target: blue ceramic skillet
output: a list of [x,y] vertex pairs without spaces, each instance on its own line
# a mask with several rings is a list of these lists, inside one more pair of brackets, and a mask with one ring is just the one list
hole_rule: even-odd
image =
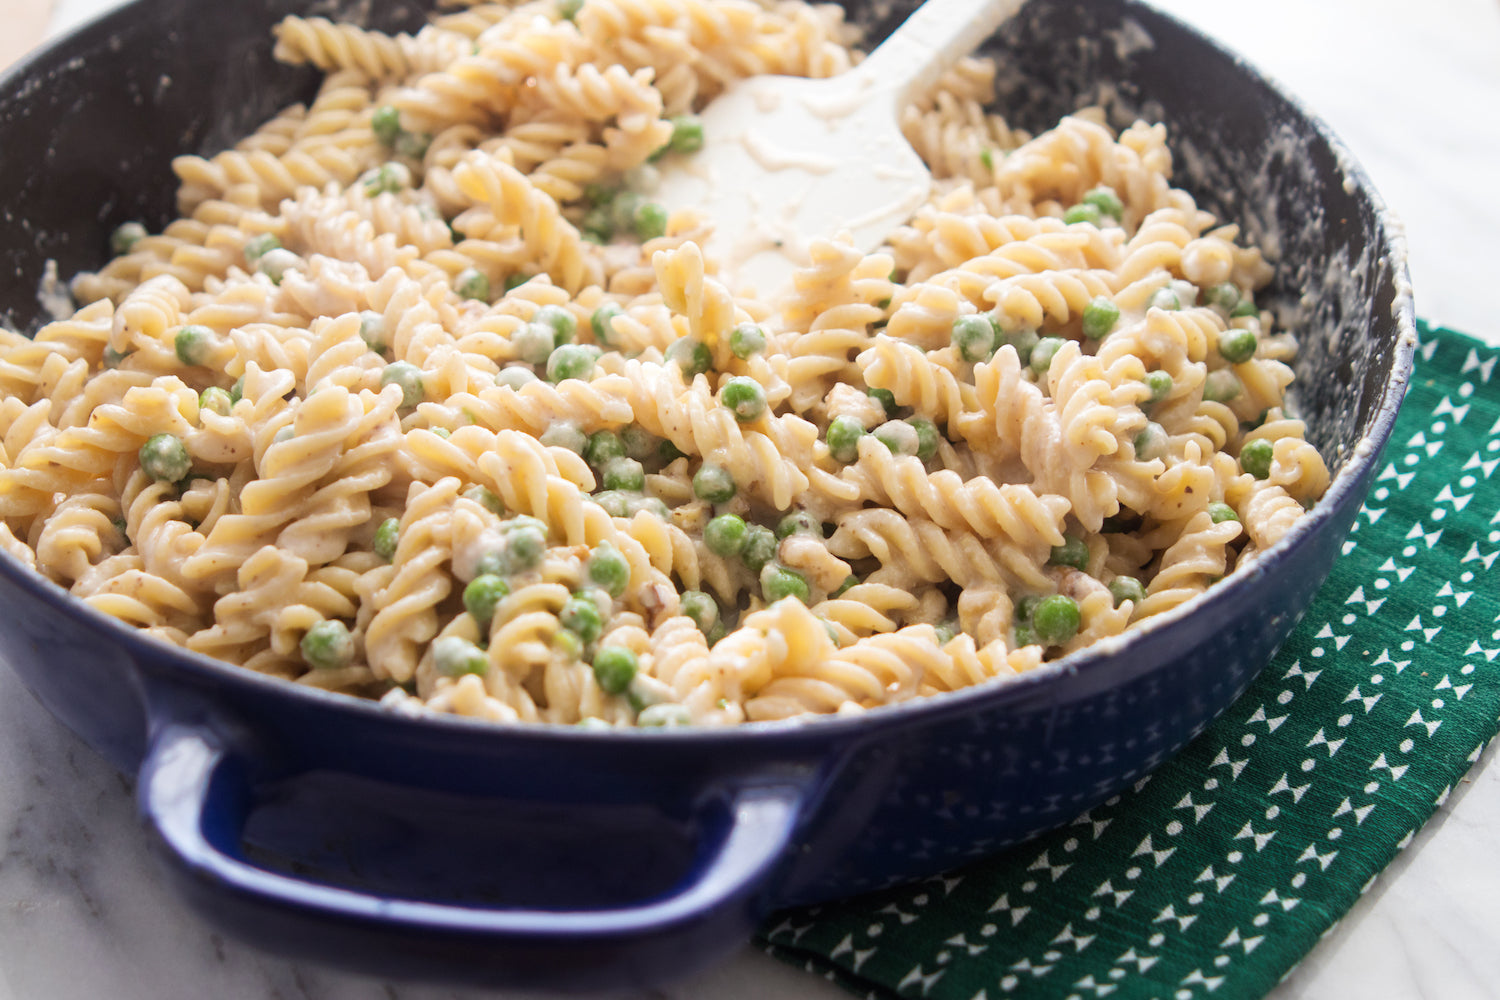
[[[137,782],[144,824],[185,896],[209,918],[264,946],[389,975],[492,985],[583,989],[645,984],[689,973],[733,949],[772,908],[854,893],[947,869],[1061,824],[1167,759],[1239,695],[1287,634],[1328,571],[1370,482],[1408,379],[1415,333],[1401,235],[1342,146],[1294,101],[1234,57],[1170,19],[1132,0],[1035,0],[985,48],[1005,66],[1002,105],[1014,123],[1038,131],[1080,104],[1107,97],[1119,125],[1140,114],[1168,123],[1185,187],[1281,257],[1271,300],[1302,333],[1296,403],[1338,476],[1327,496],[1286,540],[1202,598],[1128,635],[1006,683],[811,724],[757,724],[730,731],[600,732],[393,716],[372,704],[284,683],[162,645],[80,604],[9,559],[0,559],[0,653],[50,711]],[[23,330],[39,321],[35,290],[47,258],[66,275],[101,263],[112,227],[131,218],[159,227],[173,215],[172,155],[222,148],[282,106],[310,95],[316,78],[270,60],[271,25],[311,0],[203,5],[196,0],[139,0],[25,62],[0,81],[0,316]],[[877,41],[913,4],[847,4]],[[374,27],[414,29],[428,2],[375,3]]]

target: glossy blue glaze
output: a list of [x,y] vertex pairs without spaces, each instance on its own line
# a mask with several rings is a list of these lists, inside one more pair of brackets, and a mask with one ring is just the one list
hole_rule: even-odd
[[[737,946],[772,908],[853,893],[940,871],[1063,823],[1167,759],[1235,699],[1286,636],[1331,565],[1368,486],[1409,373],[1414,332],[1400,239],[1387,229],[1378,200],[1323,128],[1245,67],[1161,15],[1124,0],[1035,3],[994,43],[1040,97],[1015,111],[1027,126],[1045,127],[1098,79],[1157,99],[1178,140],[1195,146],[1204,202],[1240,219],[1275,204],[1256,224],[1279,232],[1288,262],[1277,295],[1307,302],[1300,402],[1323,452],[1344,456],[1331,493],[1285,542],[1199,600],[1120,640],[1049,665],[1016,681],[814,724],[751,725],[738,730],[606,733],[393,716],[374,705],[280,682],[169,648],[86,608],[10,560],[0,560],[0,653],[50,711],[139,783],[140,808],[176,882],[207,917],[269,947],[388,974],[489,984],[577,989],[646,984],[689,973]],[[243,130],[302,93],[311,78],[271,67],[267,28],[293,0],[225,8],[223,18],[192,17],[196,0],[142,0],[0,80],[0,211],[28,222],[0,237],[0,272],[20,277],[0,292],[0,312],[27,324],[40,258],[58,257],[65,271],[97,263],[110,228],[127,217],[166,218],[171,192],[150,186],[172,154]],[[1097,37],[1129,16],[1157,41],[1129,62],[1098,46],[1059,69],[1060,37]],[[1319,284],[1328,257],[1368,249],[1370,265],[1353,296]],[[18,164],[12,151],[49,144],[52,178]],[[1268,152],[1286,128],[1304,141],[1296,170]],[[165,70],[182,86],[143,103],[132,98]],[[385,13],[399,19],[423,7],[407,3]],[[114,150],[129,169],[106,170]],[[1257,182],[1244,164],[1266,164]]]

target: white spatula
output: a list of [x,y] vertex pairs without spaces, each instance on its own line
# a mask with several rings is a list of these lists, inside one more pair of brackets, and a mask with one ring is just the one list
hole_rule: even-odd
[[715,230],[707,251],[719,260],[735,285],[769,296],[783,288],[811,240],[848,230],[861,250],[874,249],[930,195],[930,172],[901,133],[899,111],[912,97],[933,85],[944,70],[981,45],[1025,0],[928,0],[858,66],[837,77],[816,80],[774,76],[754,77],[736,84],[709,105],[702,117],[706,145],[696,154],[668,157],[662,164],[661,187],[652,197],[670,210],[693,208],[705,213]]

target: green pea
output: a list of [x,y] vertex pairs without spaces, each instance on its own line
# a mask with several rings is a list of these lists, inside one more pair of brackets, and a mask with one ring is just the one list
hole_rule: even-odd
[[558,0],[556,5],[558,16],[563,19],[571,21],[575,19],[578,14],[583,8],[585,0]]
[[1217,306],[1227,311],[1231,311],[1240,303],[1240,289],[1233,282],[1225,282],[1213,286],[1207,291],[1206,300],[1210,305]]
[[211,387],[204,390],[200,395],[199,402],[200,410],[206,410],[222,416],[229,416],[232,410],[233,403],[228,392],[220,387]]
[[376,109],[372,117],[372,130],[380,143],[388,147],[394,146],[401,133],[400,115],[398,109],[390,105],[384,105]]
[[617,303],[607,302],[597,308],[591,316],[591,325],[597,342],[607,346],[617,346],[613,323],[615,318],[623,314],[623,309]]
[[470,581],[463,591],[463,599],[466,610],[479,624],[482,630],[487,632],[497,606],[501,600],[510,594],[510,588],[502,577],[492,574],[481,574]]
[[1063,215],[1063,221],[1070,225],[1081,223],[1091,224],[1097,227],[1101,223],[1103,215],[1100,209],[1096,204],[1081,203],[1068,208]]
[[628,190],[621,190],[616,195],[613,201],[607,206],[610,213],[612,231],[617,233],[627,231],[633,231],[636,212],[639,207],[645,203],[643,198],[635,192]]
[[622,493],[630,501],[630,512],[632,516],[640,511],[644,511],[661,521],[667,521],[670,517],[670,512],[663,501],[654,497],[646,497],[639,494]]
[[1168,397],[1174,388],[1174,381],[1170,374],[1161,370],[1155,370],[1147,374],[1144,381],[1149,393],[1147,403],[1152,404],[1160,403]]
[[752,323],[742,323],[735,327],[730,336],[730,349],[737,358],[744,360],[758,353],[764,352],[767,346],[767,336],[761,327]]
[[1122,201],[1112,188],[1105,186],[1101,186],[1093,189],[1084,195],[1082,202],[1097,208],[1102,215],[1111,217],[1117,220],[1122,218],[1124,207]]
[[877,388],[870,388],[866,390],[868,396],[880,402],[888,419],[896,416],[899,410],[892,390]]
[[861,581],[855,576],[851,574],[830,594],[830,598],[839,598],[849,590],[854,587],[859,586]]
[[795,535],[805,535],[822,539],[824,535],[821,522],[805,511],[792,511],[784,516],[778,523],[774,533],[778,540]]
[[1237,512],[1228,504],[1220,502],[1211,502],[1206,506],[1212,522],[1216,524],[1228,521],[1240,521]]
[[715,555],[725,558],[737,556],[745,547],[748,529],[745,520],[734,514],[723,514],[711,519],[704,528],[704,544]]
[[806,605],[810,600],[810,589],[804,577],[798,572],[775,563],[768,563],[760,572],[763,597],[769,604],[793,596]]
[[1263,438],[1258,438],[1244,444],[1240,452],[1240,464],[1242,469],[1258,480],[1265,480],[1269,476],[1274,456],[1274,447],[1271,441]]
[[1048,561],[1048,565],[1057,566],[1066,566],[1081,570],[1087,570],[1090,556],[1088,545],[1082,538],[1072,535],[1065,535],[1063,545],[1051,547],[1051,554]]
[[692,337],[683,337],[672,343],[664,356],[669,363],[676,363],[681,370],[685,380],[690,381],[697,375],[705,373],[713,367],[712,353],[706,345]]
[[583,192],[583,200],[590,207],[610,204],[617,193],[617,188],[594,182],[585,185]]
[[663,440],[657,450],[657,458],[666,466],[681,458],[687,457],[687,453],[678,448],[676,444],[669,440]]
[[957,621],[949,619],[938,623],[935,627],[936,640],[940,646],[944,646],[955,638],[961,630]]
[[591,500],[606,511],[611,517],[630,517],[630,498],[625,494],[615,491],[602,491],[591,496]]
[[520,365],[508,366],[496,374],[496,385],[518,391],[526,385],[540,380],[536,374],[528,368]]
[[355,643],[346,625],[337,619],[329,619],[315,623],[303,636],[300,643],[300,650],[305,662],[314,669],[323,670],[339,669],[348,666],[353,660],[355,653]]
[[707,634],[720,619],[720,610],[715,600],[707,593],[695,590],[687,590],[682,593],[680,600],[681,613],[692,619],[701,632]]
[[637,491],[644,489],[645,481],[644,468],[639,461],[624,456],[613,460],[605,467],[602,478],[604,487],[608,490]]
[[833,458],[837,461],[848,464],[855,461],[858,456],[858,441],[868,433],[856,418],[848,416],[839,416],[830,422],[826,435],[826,440]]
[[487,672],[489,664],[485,652],[473,643],[458,636],[444,636],[436,640],[432,646],[434,666],[440,674],[450,677],[458,677],[466,674],[483,675]]
[[546,530],[530,523],[524,523],[509,530],[506,535],[506,545],[500,567],[508,576],[533,569],[540,563],[546,547]]
[[758,573],[775,558],[777,549],[777,539],[771,530],[760,525],[748,525],[745,542],[740,554],[742,560],[751,571]]
[[507,294],[522,286],[531,280],[535,275],[531,273],[516,271],[507,275],[503,284],[503,292]]
[[981,151],[979,159],[981,164],[986,171],[993,171],[994,167],[994,157],[993,150],[987,147]]
[[1015,349],[1021,364],[1029,365],[1033,351],[1041,339],[1034,329],[1024,328],[1015,332],[1001,335],[1001,343],[1010,345]]
[[195,366],[205,365],[210,359],[213,346],[213,332],[205,327],[197,325],[188,325],[182,327],[175,336],[174,346],[178,358],[184,365]]
[[301,264],[301,260],[297,255],[286,249],[277,248],[268,251],[260,257],[256,264],[256,269],[271,280],[273,284],[279,286],[287,271],[292,270]]
[[393,145],[396,152],[400,155],[419,160],[425,157],[433,137],[424,133],[414,133],[403,130],[398,135]]
[[403,395],[402,407],[409,408],[414,407],[425,399],[425,389],[421,369],[414,365],[406,362],[396,362],[386,366],[381,375],[381,386],[396,385],[401,388]]
[[124,223],[117,227],[111,235],[110,241],[112,252],[117,256],[124,255],[130,253],[138,242],[149,235],[144,225],[134,221]]
[[985,361],[993,354],[995,347],[995,330],[987,316],[971,314],[961,316],[954,320],[951,329],[950,340],[964,361],[971,362]]
[[574,340],[577,328],[577,319],[567,308],[556,305],[545,305],[538,309],[531,319],[531,323],[550,328],[554,335],[554,346],[559,347]]
[[397,193],[410,187],[412,180],[410,169],[399,163],[387,163],[364,174],[362,178],[366,197],[374,197],[383,193]]
[[627,647],[617,646],[600,647],[593,660],[592,667],[595,678],[601,689],[607,693],[617,695],[625,692],[639,669],[639,663],[637,655]]
[[388,562],[393,561],[397,550],[399,541],[400,523],[398,518],[392,517],[382,522],[376,530],[373,540],[372,548],[376,555]]
[[1116,608],[1128,600],[1138,606],[1146,597],[1145,588],[1137,578],[1129,576],[1118,576],[1108,583],[1108,588],[1113,598]]
[[263,233],[250,238],[244,243],[243,252],[246,261],[251,267],[255,267],[266,254],[273,250],[281,248],[281,243],[275,235],[268,233]]
[[117,369],[134,351],[119,352],[112,346],[106,346],[103,352],[102,359],[102,366],[106,369]]
[[555,350],[561,350],[556,345],[556,334],[553,327],[545,323],[530,322],[523,325],[512,332],[509,339],[510,346],[520,360],[532,365],[548,365]]
[[387,328],[385,317],[380,313],[372,311],[365,311],[360,314],[360,336],[370,350],[376,353],[384,353],[387,348]]
[[919,436],[915,428],[906,420],[890,420],[878,427],[872,432],[874,437],[888,448],[893,454],[905,456],[916,456],[920,443]]
[[1041,598],[1035,595],[1023,595],[1014,602],[1014,619],[1019,622],[1030,623]]
[[1038,642],[1033,628],[1027,623],[1018,622],[1014,624],[1015,644],[1018,648],[1037,644]]
[[734,376],[727,381],[720,392],[720,402],[730,410],[738,422],[746,423],[756,420],[766,412],[767,402],[764,388],[752,378],[745,376]]
[[596,641],[603,632],[603,618],[596,604],[588,599],[575,596],[566,603],[559,613],[559,622],[586,644]]
[[664,206],[651,202],[643,202],[637,206],[632,215],[632,229],[638,240],[643,243],[665,236],[668,220],[668,214]]
[[1170,311],[1176,311],[1182,308],[1180,297],[1171,287],[1163,287],[1155,292],[1152,296],[1149,303],[1150,307]]
[[581,456],[586,448],[588,438],[586,434],[573,423],[564,421],[550,425],[547,430],[540,435],[539,439],[541,443],[549,447],[560,447],[573,452]]
[[1243,385],[1235,374],[1227,369],[1220,369],[1208,372],[1203,387],[1203,397],[1204,401],[1227,403],[1240,395],[1243,389]]
[[705,139],[702,121],[696,115],[679,115],[670,119],[673,129],[673,133],[668,145],[670,151],[678,153],[695,153],[703,147]]
[[552,351],[547,363],[547,374],[548,380],[555,383],[570,379],[587,380],[595,367],[595,356],[587,345],[565,344]]
[[184,442],[176,436],[168,433],[161,433],[151,437],[139,448],[138,457],[141,468],[156,481],[174,483],[185,478],[191,469],[191,459]]
[[1032,626],[1038,639],[1048,645],[1056,645],[1066,642],[1076,636],[1081,623],[1081,617],[1078,605],[1073,599],[1063,595],[1053,595],[1040,600],[1032,616]]
[[611,544],[604,542],[593,550],[586,566],[588,579],[615,599],[622,597],[627,589],[630,576],[630,565],[625,556]]
[[1150,461],[1165,457],[1169,443],[1168,435],[1162,425],[1149,420],[1144,429],[1139,432],[1133,442],[1136,458],[1141,461]]
[[1247,296],[1230,311],[1230,318],[1259,317],[1260,310],[1256,305],[1251,297]]
[[1033,349],[1029,363],[1031,370],[1038,375],[1047,375],[1053,358],[1066,342],[1063,338],[1051,337],[1040,338]]
[[930,420],[914,417],[907,421],[916,432],[918,441],[916,453],[917,457],[924,462],[931,460],[937,453],[940,441],[940,436],[935,424]]
[[1100,339],[1108,335],[1114,328],[1120,317],[1120,311],[1117,305],[1105,296],[1097,296],[1084,308],[1082,324],[1083,335],[1090,339]]
[[1221,356],[1227,361],[1233,364],[1243,363],[1253,358],[1258,347],[1258,338],[1252,330],[1231,328],[1219,333],[1218,345]]
[[701,500],[712,503],[726,503],[733,499],[737,491],[737,486],[730,472],[719,465],[708,463],[704,463],[692,478],[694,494]]
[[661,441],[638,424],[630,424],[621,428],[619,435],[627,456],[644,462],[656,457]]
[[475,268],[466,268],[455,277],[453,287],[455,292],[462,298],[468,300],[476,300],[488,302],[490,298],[490,281],[484,273]]
[[661,703],[644,707],[637,716],[637,726],[644,728],[671,728],[690,725],[692,721],[691,712],[686,706],[673,703]]
[[607,243],[613,238],[614,232],[613,215],[608,204],[594,206],[585,213],[581,222],[581,229],[585,238],[597,243]]
[[503,516],[505,512],[504,504],[496,494],[487,487],[480,485],[474,485],[464,492],[463,497],[479,504],[487,510],[497,516]]
[[615,460],[625,456],[625,447],[619,436],[610,430],[601,430],[589,436],[584,452],[584,457],[590,465],[602,470]]

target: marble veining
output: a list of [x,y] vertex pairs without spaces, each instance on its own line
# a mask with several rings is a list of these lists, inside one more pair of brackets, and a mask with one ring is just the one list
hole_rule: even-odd
[[[135,816],[131,785],[46,714],[6,666],[0,664],[0,1000],[392,1000],[532,1000],[525,995],[387,983],[307,963],[287,962],[215,934],[194,917],[163,882]],[[1160,6],[1222,38],[1300,95],[1341,133],[1408,226],[1417,299],[1422,314],[1500,342],[1500,325],[1489,293],[1500,270],[1500,200],[1492,196],[1500,133],[1492,124],[1500,98],[1500,8],[1493,0],[1322,0],[1314,5],[1294,0],[1158,0]],[[1311,1000],[1359,996],[1466,999],[1495,997],[1499,980],[1500,866],[1489,832],[1500,827],[1500,777],[1488,752],[1435,817],[1341,923],[1271,996],[1273,1000]],[[619,995],[618,1000],[831,1000],[847,993],[747,948],[720,968],[659,993]],[[62,30],[112,5],[113,0],[58,0],[53,29]]]

